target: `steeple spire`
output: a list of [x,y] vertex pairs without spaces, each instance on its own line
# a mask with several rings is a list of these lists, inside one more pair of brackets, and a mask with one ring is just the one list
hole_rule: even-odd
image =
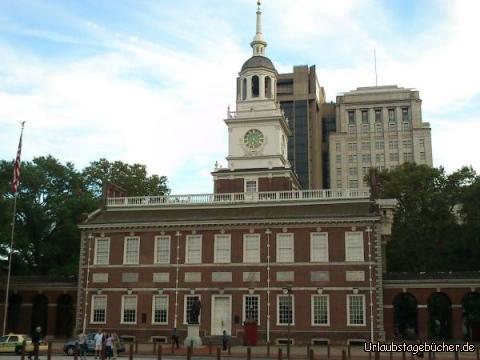
[[255,35],[253,40],[250,44],[253,50],[253,56],[265,56],[265,48],[267,45],[262,32],[262,21],[261,17],[262,13],[260,8],[261,4],[261,0],[257,0],[257,10],[256,15],[257,13],[256,22],[256,35]]

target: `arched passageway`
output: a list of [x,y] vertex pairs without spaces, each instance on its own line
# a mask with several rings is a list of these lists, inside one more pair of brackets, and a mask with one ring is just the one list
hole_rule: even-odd
[[21,317],[22,312],[21,307],[23,300],[22,296],[18,294],[10,294],[8,301],[7,324],[7,328],[8,332],[16,333],[20,333]]
[[73,298],[67,294],[63,294],[57,299],[56,320],[55,336],[60,338],[65,337],[70,337],[73,331],[74,313]]
[[436,292],[431,294],[428,301],[428,323],[429,337],[432,339],[440,339],[442,340],[451,339],[452,329],[452,310],[450,298],[444,293],[440,292]]
[[32,304],[32,310],[31,325],[30,330],[32,335],[37,326],[41,326],[41,334],[45,337],[47,327],[48,313],[48,300],[46,296],[41,294],[37,294],[33,299]]
[[417,304],[416,298],[411,293],[401,293],[396,295],[393,302],[394,310],[394,336],[403,339],[416,339],[418,336],[418,327]]
[[480,292],[469,292],[463,297],[462,302],[462,308],[463,330],[464,336],[466,340],[476,341],[480,341]]

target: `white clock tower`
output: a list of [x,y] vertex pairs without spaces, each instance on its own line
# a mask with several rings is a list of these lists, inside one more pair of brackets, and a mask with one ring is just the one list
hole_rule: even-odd
[[[228,127],[229,138],[228,169],[217,168],[213,174],[216,181],[215,187],[217,192],[236,192],[241,190],[239,181],[232,187],[238,191],[233,191],[231,186],[226,186],[226,191],[221,191],[216,180],[225,179],[228,173],[228,179],[242,179],[245,184],[244,190],[253,190],[253,185],[247,186],[246,182],[256,181],[256,191],[268,191],[268,186],[263,189],[259,181],[260,177],[267,178],[280,177],[288,180],[288,186],[283,185],[281,190],[289,190],[298,188],[298,181],[296,175],[291,171],[287,151],[287,143],[290,132],[287,121],[276,98],[276,89],[278,74],[271,60],[265,56],[265,49],[267,45],[262,32],[262,22],[260,6],[260,0],[258,3],[256,26],[256,33],[251,44],[253,55],[243,65],[237,79],[237,89],[236,112],[227,111],[227,119],[224,120]],[[277,178],[275,183],[280,183]]]

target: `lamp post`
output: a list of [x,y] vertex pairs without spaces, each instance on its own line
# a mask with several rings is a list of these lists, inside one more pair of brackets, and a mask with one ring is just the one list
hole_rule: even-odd
[[288,286],[284,288],[283,287],[283,291],[284,295],[288,295],[288,301],[289,299],[288,306],[288,310],[287,317],[288,315],[287,335],[287,339],[288,337],[287,344],[287,360],[290,360],[290,344],[291,340],[290,333],[290,329],[293,316],[293,305],[292,292],[291,285]]
[[86,282],[85,291],[84,312],[84,316],[82,330],[83,334],[85,334],[86,330],[87,314],[88,294],[89,280],[90,266],[91,246],[91,240],[95,237],[90,233],[87,238],[88,238],[88,248],[87,267]]

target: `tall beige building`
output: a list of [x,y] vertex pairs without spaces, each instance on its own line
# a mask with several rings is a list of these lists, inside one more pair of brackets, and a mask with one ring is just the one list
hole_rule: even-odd
[[431,130],[429,123],[422,122],[421,101],[418,90],[402,88],[395,86],[379,86],[375,87],[361,87],[337,96],[336,107],[336,132],[329,135],[330,171],[330,188],[362,188],[367,186],[364,178],[370,167],[375,167],[380,170],[393,168],[405,162],[412,162],[432,166]]

